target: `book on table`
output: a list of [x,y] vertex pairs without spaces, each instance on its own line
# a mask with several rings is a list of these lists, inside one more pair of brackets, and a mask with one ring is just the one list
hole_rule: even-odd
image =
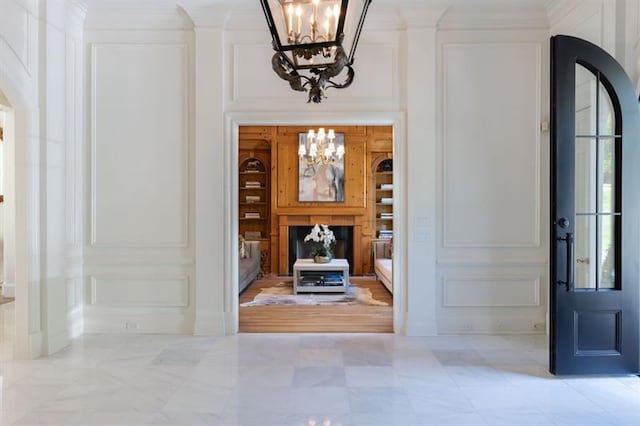
[[330,274],[325,273],[321,274],[317,273],[303,273],[299,281],[299,286],[344,286],[344,277],[340,274]]

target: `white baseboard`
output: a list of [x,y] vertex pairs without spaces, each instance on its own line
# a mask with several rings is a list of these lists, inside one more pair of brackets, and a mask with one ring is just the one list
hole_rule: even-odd
[[46,335],[47,341],[46,343],[47,353],[43,355],[51,355],[61,350],[70,344],[69,332],[65,329],[56,333]]
[[427,336],[434,336],[438,335],[437,325],[433,322],[413,321],[409,320],[406,325],[405,332],[404,334],[408,336],[420,337]]
[[439,334],[545,334],[546,326],[544,318],[533,316],[508,316],[502,317],[486,315],[484,316],[465,316],[459,315],[457,316],[440,317],[438,330]]
[[42,348],[42,343],[43,336],[41,331],[37,331],[29,334],[29,343],[30,353],[24,359],[35,359],[40,357],[43,355]]
[[196,319],[193,330],[193,335],[212,336],[222,336],[226,335],[225,318],[226,320],[225,313],[200,313]]

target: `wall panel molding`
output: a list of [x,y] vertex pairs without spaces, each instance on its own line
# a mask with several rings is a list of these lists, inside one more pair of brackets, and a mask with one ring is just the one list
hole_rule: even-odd
[[81,307],[83,302],[83,281],[82,277],[75,277],[67,280],[66,292],[67,300],[67,312],[70,313],[77,309]]
[[90,243],[94,247],[145,248],[188,247],[189,211],[189,159],[190,143],[188,123],[189,99],[189,72],[188,46],[184,43],[92,43],[91,48],[91,122]]
[[[538,248],[541,243],[541,142],[540,125],[542,70],[542,43],[531,42],[489,42],[445,43],[442,48],[443,112],[442,181],[442,218],[443,246],[453,248]],[[471,75],[465,70],[475,69]]]
[[443,276],[442,283],[443,307],[450,308],[456,308],[489,307],[493,308],[504,307],[536,307],[540,305],[540,287],[541,275],[482,275],[466,276],[453,274]]
[[[265,41],[263,32],[246,30],[242,31],[234,30],[225,32],[225,45],[227,53],[225,59],[225,68],[229,76],[225,89],[225,95],[229,110],[238,111],[263,111],[270,110],[291,111],[292,105],[298,110],[314,113],[318,112],[318,105],[307,103],[309,93],[293,91],[285,80],[280,79],[272,69],[271,62],[274,52],[269,43]],[[328,89],[325,93],[333,111],[353,111],[354,108],[378,111],[397,111],[401,106],[402,68],[401,31],[368,31],[363,34],[358,47],[354,64],[355,77],[351,86],[347,90]]]
[[534,267],[539,266],[544,267],[548,266],[548,257],[540,255],[522,256],[514,257],[510,258],[504,257],[471,255],[465,256],[453,256],[439,257],[437,261],[438,266],[443,267],[480,267],[484,266],[491,267],[515,267],[519,266],[528,267]]
[[160,276],[151,274],[147,275],[90,275],[91,288],[89,305],[97,306],[134,307],[138,308],[149,307],[159,307],[184,308],[188,307],[190,299],[189,284],[189,279],[187,275],[164,275]]

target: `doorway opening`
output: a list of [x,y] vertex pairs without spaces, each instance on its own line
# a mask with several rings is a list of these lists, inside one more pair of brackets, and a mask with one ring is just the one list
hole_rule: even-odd
[[[306,189],[320,185],[309,177],[310,164],[299,156],[302,137],[314,125],[304,126],[239,126],[237,175],[238,249],[239,332],[393,332],[393,287],[383,284],[374,263],[376,259],[375,243],[384,234],[388,244],[388,267],[391,271],[393,226],[393,171],[391,167],[381,170],[380,162],[393,159],[393,126],[336,126],[332,128],[344,141],[344,162],[316,168],[324,172],[322,183],[337,175],[343,175],[343,196],[340,201],[309,200]],[[313,263],[312,242],[304,241],[316,224],[328,226],[336,241],[332,244],[333,258],[328,264]],[[390,270],[386,277],[390,281],[392,274]],[[341,174],[331,170],[336,167]],[[382,182],[383,174],[388,181]]]
[[13,176],[11,162],[6,158],[12,156],[14,142],[15,128],[13,109],[4,93],[0,90],[0,362],[13,359],[15,338],[15,283],[13,241],[14,237],[14,227],[12,220],[14,206],[9,204],[12,198],[6,191],[10,189]]

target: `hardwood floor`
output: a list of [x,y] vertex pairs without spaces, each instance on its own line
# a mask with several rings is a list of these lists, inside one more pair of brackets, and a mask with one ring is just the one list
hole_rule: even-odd
[[[370,289],[374,299],[385,302],[388,306],[351,305],[345,306],[276,305],[244,307],[239,307],[239,331],[250,333],[288,332],[301,333],[309,332],[380,333],[393,333],[393,317],[392,296],[382,284],[373,277],[350,277],[350,284]],[[265,287],[271,287],[283,281],[292,281],[292,277],[270,276],[254,282],[240,295],[240,303],[251,301]]]

